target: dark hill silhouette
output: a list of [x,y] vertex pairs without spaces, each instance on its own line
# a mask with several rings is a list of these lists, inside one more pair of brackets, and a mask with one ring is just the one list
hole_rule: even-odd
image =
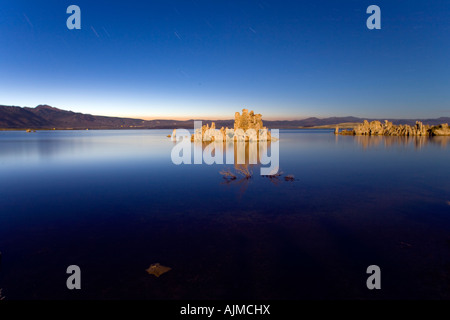
[[[59,129],[114,129],[131,128],[136,129],[140,128],[145,129],[163,129],[184,128],[191,129],[194,125],[194,120],[167,120],[163,119],[157,120],[147,120],[127,118],[100,116],[73,112],[56,108],[46,105],[40,105],[34,108],[24,107],[8,106],[0,105],[0,128],[9,129],[24,129],[28,128],[39,129],[50,129],[54,128]],[[277,129],[283,129],[332,125],[343,123],[349,123],[362,122],[364,118],[350,117],[338,117],[320,118],[312,117],[300,120],[290,120],[268,121],[263,119],[265,127]],[[450,122],[450,118],[446,117],[442,117],[437,119],[387,119],[395,124],[407,124],[412,125],[417,120],[421,121],[425,124],[436,125]],[[216,127],[233,127],[234,119],[228,120],[215,120]],[[370,121],[375,120],[379,120],[383,121],[385,119],[366,119]],[[211,123],[211,120],[203,120],[204,123]]]

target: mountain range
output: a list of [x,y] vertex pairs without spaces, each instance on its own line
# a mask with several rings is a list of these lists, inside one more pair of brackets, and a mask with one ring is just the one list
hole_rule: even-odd
[[[147,120],[93,115],[73,112],[56,108],[46,105],[40,105],[34,108],[0,105],[0,128],[5,129],[101,129],[156,129],[193,128],[194,124],[194,120],[167,120],[163,119],[153,120]],[[349,116],[350,117],[338,117],[318,118],[314,117],[298,120],[286,120],[272,121],[264,120],[264,125],[269,128],[284,129],[290,129],[294,128],[326,126],[341,124],[361,123],[366,119]],[[430,125],[435,125],[443,123],[450,123],[450,117],[441,117],[436,119],[386,119],[396,124],[406,124],[413,125],[417,120]],[[203,120],[204,123],[216,122],[216,127],[233,127],[234,119],[228,120]],[[384,121],[384,119],[367,119],[368,121],[377,120]]]

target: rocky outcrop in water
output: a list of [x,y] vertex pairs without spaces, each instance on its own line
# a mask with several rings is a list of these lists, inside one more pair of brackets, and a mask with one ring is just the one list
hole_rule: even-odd
[[440,125],[431,127],[430,132],[432,136],[450,136],[450,128],[448,124],[442,124]]
[[235,113],[235,119],[234,128],[235,130],[239,129],[243,129],[245,131],[248,129],[256,129],[254,130],[264,129],[263,123],[262,120],[262,115],[260,114],[254,114],[254,111],[250,111],[250,114],[247,109],[243,109],[242,111],[242,115],[238,112]]
[[256,114],[252,111],[248,112],[247,108],[242,110],[242,115],[238,112],[235,113],[234,129],[224,128],[222,126],[220,130],[216,129],[215,122],[212,122],[210,127],[209,124],[203,125],[201,129],[196,129],[195,133],[191,137],[191,141],[275,141],[276,138],[271,137],[271,133],[267,128],[263,126],[262,118],[262,114]]
[[408,125],[395,125],[387,120],[383,123],[376,121],[369,122],[365,119],[364,122],[355,127],[353,130],[346,130],[339,132],[337,128],[334,134],[351,135],[358,135],[381,136],[450,136],[450,129],[447,123],[435,126],[424,125],[421,121],[416,121],[416,124],[412,126]]

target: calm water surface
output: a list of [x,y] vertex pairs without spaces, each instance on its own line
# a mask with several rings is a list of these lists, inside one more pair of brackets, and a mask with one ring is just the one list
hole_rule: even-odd
[[[9,299],[291,299],[450,298],[450,138],[371,137],[335,136],[328,130],[280,130],[280,178],[260,177],[258,165],[248,168],[254,172],[251,179],[225,180],[219,172],[224,169],[234,170],[233,165],[174,165],[171,160],[172,141],[166,137],[172,130],[132,130],[128,131],[76,131],[0,132],[0,287]],[[73,264],[80,266],[82,273],[82,290],[70,291],[66,289],[66,268]],[[366,268],[373,264],[380,266],[382,273],[382,290],[371,291],[366,288]],[[146,273],[145,269],[158,262],[173,269],[159,278]],[[284,181],[286,174],[295,175],[295,181]]]

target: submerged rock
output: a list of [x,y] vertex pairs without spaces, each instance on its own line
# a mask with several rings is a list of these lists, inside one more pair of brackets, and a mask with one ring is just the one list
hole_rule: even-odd
[[287,175],[284,177],[285,181],[294,181],[295,179],[294,175]]
[[158,263],[154,263],[156,264],[149,265],[151,266],[147,269],[146,270],[148,274],[151,274],[156,276],[157,277],[171,270],[171,268],[169,267],[163,266]]

